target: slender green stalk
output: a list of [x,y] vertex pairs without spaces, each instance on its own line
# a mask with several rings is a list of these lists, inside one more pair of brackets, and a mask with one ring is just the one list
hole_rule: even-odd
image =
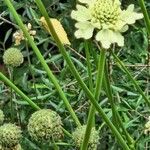
[[[88,73],[89,85],[89,89],[92,93],[94,91],[94,87],[92,77],[92,70],[91,66],[90,57],[91,43],[89,41],[85,41],[85,48],[86,58]],[[93,127],[95,124],[95,118],[93,115]],[[92,106],[93,105],[89,106],[92,107]]]
[[34,108],[35,110],[39,110],[41,108],[38,106],[29,98],[18,88],[5,76],[0,72],[0,79],[13,89],[17,94],[18,92],[18,96],[19,94],[24,100],[28,102],[30,106]]
[[63,131],[65,135],[66,135],[70,138],[74,138],[72,136],[72,134],[71,134],[66,130],[63,128],[62,129]]
[[32,38],[28,32],[25,26],[17,13],[12,4],[10,1],[11,0],[4,0],[4,1],[9,8],[15,19],[22,30],[25,36],[27,37],[28,41],[32,48],[35,53],[40,61],[43,67],[47,73],[47,74],[49,78],[52,82],[59,93],[66,107],[70,113],[70,114],[74,120],[78,127],[79,126],[81,125],[74,111],[69,103],[69,102],[61,88],[56,78],[53,74],[49,67],[46,63],[38,48],[34,42]]
[[44,6],[42,2],[40,1],[42,0],[35,0],[41,12],[45,18],[51,33],[56,42],[57,45],[59,49],[66,61],[72,73],[78,82],[79,84],[85,92],[88,97],[95,107],[99,114],[103,119],[109,127],[114,135],[115,135],[123,149],[128,150],[130,150],[128,146],[125,142],[124,140],[118,131],[115,127],[111,122],[107,116],[97,102],[94,97],[90,90],[89,90],[83,81],[75,67],[69,56],[61,42],[56,32],[55,31],[53,26],[51,22]]
[[144,0],[138,0],[143,13],[146,26],[149,36],[150,34],[150,19],[148,13],[148,12],[145,5]]
[[90,91],[93,91],[93,86],[92,75],[92,71],[90,59],[90,53],[91,43],[87,41],[85,41],[85,47],[86,59],[88,72],[89,79],[88,77],[89,81],[89,87]]
[[[13,91],[11,87],[10,90],[10,96],[11,94],[10,103],[11,115],[10,113],[11,117],[11,120],[13,123],[14,119],[14,113],[13,100]],[[13,77],[14,79],[13,75],[14,69],[13,67],[8,67],[9,77],[10,81],[14,82],[13,81]]]
[[118,66],[122,68],[120,69],[123,69],[127,75],[130,80],[131,80],[137,90],[142,96],[145,101],[148,105],[150,108],[150,100],[147,98],[142,90],[135,79],[133,78],[131,74],[122,62],[112,51],[113,58],[114,57],[119,65]]
[[[100,55],[98,65],[98,69],[96,81],[96,87],[94,93],[95,100],[98,101],[99,99],[100,94],[102,85],[104,70],[106,55],[106,51],[103,49],[102,48]],[[85,134],[82,146],[81,145],[81,150],[86,150],[88,147],[89,137],[90,139],[91,132],[93,125],[93,120],[95,116],[95,106],[94,108],[93,103],[90,108],[90,109],[88,117],[87,125]]]
[[37,91],[37,90],[35,82],[35,78],[32,68],[31,60],[30,55],[28,44],[28,41],[25,42],[26,48],[26,50],[28,55],[27,56],[29,67],[29,71],[31,74],[33,82],[33,88],[34,86],[36,100],[38,100],[37,96],[38,98]]
[[117,110],[115,102],[112,94],[112,90],[111,89],[109,76],[108,72],[108,68],[107,65],[108,65],[106,62],[105,69],[104,83],[106,94],[110,103],[112,110],[112,117],[113,123],[116,127],[117,128],[119,129],[120,128],[118,124],[117,114]]
[[134,146],[134,142],[135,143],[133,139],[129,134],[124,126],[120,116],[117,110],[116,105],[116,104],[113,97],[112,92],[110,81],[108,73],[107,64],[105,65],[105,69],[104,84],[107,96],[110,102],[112,110],[113,118],[114,123],[117,129],[118,127],[118,129],[121,128],[123,132],[123,133],[125,136],[128,142],[128,144],[132,150],[135,150]]

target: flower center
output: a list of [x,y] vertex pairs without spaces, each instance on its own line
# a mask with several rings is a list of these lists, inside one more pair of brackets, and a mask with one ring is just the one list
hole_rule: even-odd
[[120,12],[120,7],[116,4],[113,3],[112,0],[96,0],[96,1],[91,8],[91,14],[93,18],[92,21],[96,23],[96,22],[100,22],[102,24],[115,24],[118,19]]

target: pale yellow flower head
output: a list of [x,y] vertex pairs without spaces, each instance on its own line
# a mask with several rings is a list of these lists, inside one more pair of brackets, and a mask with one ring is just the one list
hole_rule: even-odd
[[102,47],[106,49],[110,48],[111,44],[116,43],[120,46],[124,46],[124,38],[121,33],[127,31],[128,29],[128,25],[133,24],[134,24],[136,20],[143,18],[143,14],[134,12],[134,6],[133,4],[129,5],[127,9],[126,10],[122,10],[121,8],[121,4],[119,0],[80,0],[78,1],[82,4],[77,4],[76,9],[78,10],[73,10],[70,16],[78,22],[74,26],[78,29],[75,33],[76,38],[79,38],[90,39],[93,35],[94,30],[97,30],[96,34],[95,39],[101,43]]
[[[62,44],[67,45],[65,44],[70,45],[70,42],[67,36],[67,34],[62,25],[58,20],[54,18],[50,18],[50,20],[55,30],[55,31],[57,34],[59,38],[62,43]],[[51,34],[50,30],[49,29],[46,21],[44,17],[40,17],[42,18],[40,20],[45,29]]]

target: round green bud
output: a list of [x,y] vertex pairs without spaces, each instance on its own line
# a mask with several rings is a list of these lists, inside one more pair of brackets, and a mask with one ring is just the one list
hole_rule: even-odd
[[0,110],[0,125],[3,124],[4,118],[4,114],[2,110]]
[[37,111],[34,113],[32,115],[29,120],[28,127],[28,131],[31,137],[35,140],[41,142],[45,142],[55,140],[55,141],[61,139],[63,136],[62,124],[60,116],[55,112],[49,109],[43,109],[38,111]]
[[[80,147],[83,141],[85,135],[86,129],[86,125],[83,125],[83,126],[76,128],[76,129],[72,134],[74,142],[77,147]],[[91,133],[88,146],[88,150],[97,150],[97,146],[99,141],[99,137],[98,130],[97,132],[93,126]]]
[[0,127],[0,144],[1,146],[6,148],[10,148],[14,147],[18,145],[20,140],[22,136],[21,134],[21,130],[20,127],[19,127],[14,124],[8,123],[6,124],[5,124],[1,126]]
[[3,59],[4,64],[14,67],[16,67],[20,66],[23,62],[24,58],[23,60],[23,56],[20,50],[16,48],[10,48],[8,49],[4,52]]

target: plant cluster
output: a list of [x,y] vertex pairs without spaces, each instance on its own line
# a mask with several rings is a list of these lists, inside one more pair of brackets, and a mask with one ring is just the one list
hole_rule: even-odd
[[[5,2],[0,5],[0,33],[2,33],[0,41],[0,150],[9,150],[34,149],[39,150],[54,149],[71,150],[75,149],[86,150],[124,149],[125,150],[148,149],[149,143],[150,121],[149,112],[150,104],[149,87],[150,80],[149,76],[150,56],[149,52],[150,48],[150,24],[149,11],[150,5],[149,1],[139,0],[135,2],[116,0],[73,0],[64,2],[60,1],[34,0],[24,1],[8,0],[2,0]],[[9,25],[7,30],[6,25]]]

